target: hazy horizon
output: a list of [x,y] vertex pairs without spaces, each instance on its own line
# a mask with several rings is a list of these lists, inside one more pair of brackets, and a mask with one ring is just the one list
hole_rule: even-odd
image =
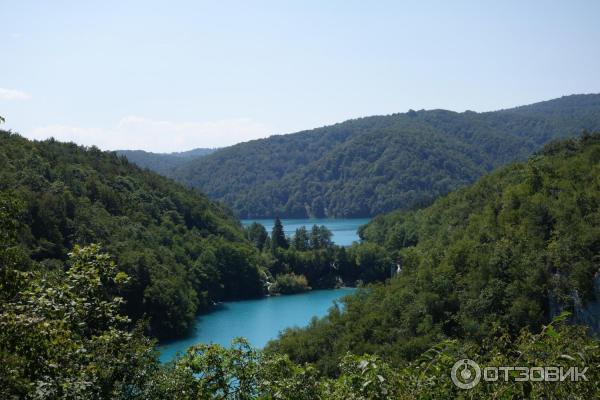
[[[217,150],[237,144],[244,143],[248,141],[263,139],[274,136],[289,135],[309,130],[321,128],[356,119],[366,118],[376,116],[384,116],[407,112],[411,109],[405,110],[387,114],[378,114],[366,115],[347,119],[343,121],[335,122],[331,124],[304,129],[300,131],[281,133],[277,133],[269,134],[263,138],[258,138],[250,139],[235,143],[231,145],[218,147],[213,147],[209,148],[205,147],[196,147],[182,150],[165,152],[159,152],[140,149],[136,148],[126,149],[114,149],[117,151],[145,151],[149,153],[160,154],[171,154],[184,153],[199,149],[206,149]],[[600,93],[593,93],[579,93],[567,94],[551,99],[544,99],[532,103],[520,104],[499,109],[475,111],[476,112],[481,113],[499,111],[504,109],[508,109],[535,104],[541,102],[558,99],[562,97],[581,95],[600,95]],[[474,111],[473,109],[468,108],[460,111],[444,109],[442,110],[460,113],[468,111]],[[435,109],[412,109],[416,111],[423,111],[441,110],[441,108]]]
[[39,2],[27,0],[3,4],[3,23],[0,27],[0,52],[5,60],[0,66],[0,113],[7,121],[1,126],[33,139],[54,138],[109,150],[141,150],[163,153],[187,151],[196,148],[222,147],[249,140],[310,129],[361,117],[424,109],[490,111],[533,103],[572,94],[600,92],[600,26],[595,19],[600,13],[600,3],[583,0],[560,4],[512,1],[484,4],[474,1],[404,4],[388,1],[373,3],[335,1],[324,3],[315,1],[282,3],[273,1],[220,3],[177,1],[166,4],[158,2]]

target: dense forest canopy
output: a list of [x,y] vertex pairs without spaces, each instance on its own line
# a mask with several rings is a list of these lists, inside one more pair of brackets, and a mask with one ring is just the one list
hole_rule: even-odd
[[[322,399],[345,400],[423,399],[486,398],[595,398],[600,390],[600,345],[583,327],[566,324],[568,315],[562,314],[544,326],[534,327],[540,322],[520,320],[519,315],[536,316],[543,266],[537,263],[528,272],[517,257],[538,261],[532,253],[539,250],[563,285],[587,296],[585,286],[598,251],[600,136],[585,135],[582,139],[549,146],[543,155],[484,178],[474,186],[436,202],[431,208],[415,213],[402,213],[380,218],[362,232],[376,242],[377,252],[360,259],[388,253],[403,258],[403,268],[389,285],[369,288],[346,300],[346,310],[333,309],[327,319],[315,322],[306,330],[290,330],[266,352],[251,348],[242,338],[234,341],[229,349],[214,344],[197,344],[171,363],[159,364],[153,341],[144,336],[143,322],[136,324],[120,312],[125,301],[120,295],[136,277],[126,274],[111,255],[95,244],[83,247],[75,245],[63,262],[51,258],[45,263],[35,260],[31,244],[22,243],[32,229],[23,223],[23,217],[32,214],[31,199],[21,195],[31,188],[21,185],[0,195],[0,397],[10,399],[221,399]],[[578,382],[502,381],[479,385],[467,392],[454,386],[448,373],[456,361],[471,356],[481,365],[555,366],[566,369],[586,367],[586,379]],[[5,142],[13,152],[26,145],[34,156],[40,147],[53,156],[37,176],[25,173],[43,183],[56,173],[52,167],[68,149],[76,155],[82,173],[92,155],[105,174],[112,168],[132,168],[112,155],[51,142],[30,142],[3,132]],[[278,251],[330,249],[328,231],[318,226],[272,244],[259,225],[245,230],[276,255]],[[428,247],[428,238],[448,235],[447,250]],[[278,276],[283,287],[294,288],[298,275],[291,273]],[[280,348],[296,359],[315,357],[316,365],[295,363],[288,355],[273,351]],[[377,230],[386,222],[397,227],[390,236]],[[494,218],[501,221],[497,228],[484,232]],[[409,220],[418,224],[413,234],[405,234],[414,227],[405,223]],[[507,295],[518,297],[522,301],[502,301]],[[475,206],[472,212],[467,211],[469,202]],[[501,320],[495,324],[489,313]],[[365,349],[379,355],[362,354]],[[518,286],[521,280],[532,287]]]
[[338,360],[347,352],[377,354],[396,367],[418,356],[440,340],[455,338],[466,342],[481,343],[505,331],[513,338],[522,328],[537,332],[563,309],[574,312],[572,321],[600,327],[598,314],[584,321],[579,318],[587,306],[600,300],[593,285],[600,269],[600,133],[560,142],[552,142],[526,162],[512,164],[482,178],[472,185],[439,199],[429,207],[414,211],[398,211],[375,218],[360,232],[368,244],[379,245],[400,267],[397,276],[384,285],[377,285],[361,291],[344,302],[344,310],[335,307],[326,318],[313,321],[308,328],[287,330],[279,339],[268,346],[269,351],[288,354],[294,361],[315,363],[326,374],[338,373]]
[[123,307],[127,315],[134,320],[147,318],[151,335],[161,338],[183,335],[192,325],[198,312],[205,311],[217,301],[258,297],[268,294],[285,294],[308,290],[381,281],[387,277],[388,259],[378,255],[379,246],[358,244],[347,251],[331,242],[331,233],[324,227],[314,226],[310,233],[305,230],[290,238],[285,237],[281,223],[271,235],[258,223],[245,230],[228,210],[201,195],[155,173],[139,168],[117,154],[50,140],[40,142],[30,141],[10,132],[0,131],[0,193],[19,201],[23,206],[19,216],[19,240],[29,261],[26,270],[54,271],[62,268],[69,252],[77,245],[83,246],[97,243],[112,256],[121,270],[132,278],[118,290],[125,300]]
[[[17,244],[14,220],[19,204],[10,198],[0,197],[0,228],[2,232],[0,290],[0,397],[8,399],[126,399],[130,400],[201,399],[229,400],[246,399],[294,399],[371,400],[424,398],[453,399],[464,393],[451,382],[448,372],[455,361],[467,354],[477,354],[476,360],[482,365],[560,366],[565,369],[598,364],[600,357],[598,342],[579,327],[567,326],[563,314],[536,334],[524,330],[514,339],[500,331],[497,340],[475,345],[450,340],[440,341],[413,361],[394,367],[378,356],[345,354],[339,361],[339,375],[333,378],[324,376],[312,365],[294,363],[287,355],[267,353],[252,348],[242,339],[235,339],[229,349],[213,344],[194,345],[182,356],[167,364],[159,364],[151,341],[119,311],[122,298],[110,294],[113,288],[125,285],[130,278],[121,272],[108,254],[102,253],[97,245],[74,249],[64,269],[51,276],[41,273],[23,273],[17,268],[23,256]],[[475,398],[565,398],[577,393],[577,398],[593,398],[598,392],[599,370],[586,368],[586,379],[578,382],[499,382],[489,385],[479,385],[468,393]]]
[[152,334],[161,337],[181,334],[190,326],[197,312],[219,300],[263,295],[264,277],[256,251],[245,238],[241,227],[228,211],[199,194],[154,173],[140,169],[116,154],[52,140],[40,142],[30,141],[10,132],[0,131],[0,193],[6,193],[22,203],[20,240],[34,266],[43,270],[60,269],[74,245],[97,243],[116,258],[119,267],[132,278],[122,289],[127,314],[134,319],[149,317]]
[[352,217],[371,216],[400,208],[405,209],[428,204],[439,196],[465,186],[495,168],[516,160],[523,160],[551,139],[575,135],[586,129],[591,131],[600,129],[600,94],[569,96],[536,104],[493,112],[478,113],[469,111],[459,113],[442,110],[420,111],[356,119],[317,129],[242,143],[219,150],[207,156],[191,160],[167,174],[188,186],[198,188],[212,199],[223,201],[241,218],[302,217]]

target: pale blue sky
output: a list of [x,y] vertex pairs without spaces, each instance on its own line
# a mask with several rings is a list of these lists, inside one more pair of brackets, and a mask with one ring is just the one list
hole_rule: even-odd
[[33,139],[49,136],[107,149],[138,148],[154,151],[172,151],[221,146],[258,137],[307,129],[366,115],[403,112],[409,109],[494,110],[577,93],[600,93],[600,1],[212,1],[96,1],[0,1],[0,115],[7,117],[5,126]]

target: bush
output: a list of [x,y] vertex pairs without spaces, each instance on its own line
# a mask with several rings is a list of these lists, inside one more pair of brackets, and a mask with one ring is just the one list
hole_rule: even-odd
[[292,294],[299,293],[307,291],[311,289],[305,276],[303,275],[297,275],[293,273],[278,275],[275,281],[271,286],[269,290],[271,294]]

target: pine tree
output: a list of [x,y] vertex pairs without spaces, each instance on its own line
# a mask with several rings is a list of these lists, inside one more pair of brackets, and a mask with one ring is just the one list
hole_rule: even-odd
[[276,217],[273,228],[272,232],[271,239],[272,248],[275,249],[279,248],[283,248],[287,249],[289,245],[284,233],[283,226],[279,217]]

